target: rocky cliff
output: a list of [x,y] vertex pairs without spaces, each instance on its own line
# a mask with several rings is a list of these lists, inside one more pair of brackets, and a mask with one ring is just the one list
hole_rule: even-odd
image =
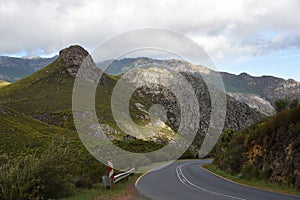
[[[169,83],[172,85],[174,80],[168,80],[167,70],[158,68],[149,68],[147,69],[138,69],[135,73],[131,73],[131,75],[127,76],[126,80],[130,83],[136,84],[143,80],[144,85],[139,88],[134,95],[138,97],[137,99],[142,100],[139,103],[139,107],[143,106],[143,109],[149,109],[151,104],[161,104],[166,111],[168,118],[166,122],[173,130],[177,131],[180,124],[180,116],[181,107],[175,93],[160,83]],[[200,146],[211,122],[211,109],[212,111],[210,93],[206,84],[202,78],[191,73],[181,72],[181,74],[188,82],[191,85],[199,103],[199,110],[194,110],[192,111],[200,113],[200,120],[199,129],[195,140],[194,145],[198,147]],[[224,109],[226,110],[225,124],[224,125],[223,130],[231,129],[236,130],[240,130],[256,123],[264,116],[259,112],[244,103],[236,101],[235,99],[225,95],[227,105]],[[150,119],[148,112],[138,112],[137,115],[143,119]],[[184,96],[182,100],[187,102],[191,101],[190,96]],[[141,99],[145,97],[149,99],[151,103],[150,103]]]
[[228,95],[232,97],[238,101],[243,102],[250,106],[250,107],[255,109],[268,116],[272,115],[275,113],[275,109],[274,108],[269,101],[266,100],[256,95],[252,94],[234,93],[227,93]]
[[[275,100],[287,98],[289,99],[300,98],[300,83],[291,79],[287,80],[271,76],[254,77],[245,73],[238,75],[236,75],[224,72],[219,72],[223,79],[226,91],[234,98],[247,104],[251,107],[256,109],[266,115],[270,115],[274,114],[274,108],[273,108]],[[142,58],[126,58],[119,60],[115,60],[106,68],[106,73],[113,74],[120,74],[130,69],[140,66],[146,66],[164,65],[169,67],[178,72],[185,72],[190,73],[196,76],[208,78],[213,82],[219,74],[217,72],[202,66],[193,64],[186,61],[173,59],[167,60],[155,60],[155,59],[140,57]],[[110,62],[107,61],[105,62],[97,64],[104,69],[104,66]]]
[[236,133],[228,131],[222,135],[217,146],[216,156],[214,162],[220,169],[236,174],[240,174],[242,176],[260,179],[287,185],[300,189],[300,109],[300,105],[299,107],[284,111],[268,119],[261,123]]

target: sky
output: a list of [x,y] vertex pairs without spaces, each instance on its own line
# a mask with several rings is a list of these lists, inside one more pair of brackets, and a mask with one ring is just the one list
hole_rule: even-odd
[[89,50],[93,49],[101,42],[117,34],[135,29],[147,27],[157,27],[170,29],[180,32],[190,38],[203,47],[214,62],[218,70],[237,74],[244,72],[257,76],[264,75],[272,75],[285,78],[292,78],[300,81],[300,0],[256,0],[228,0],[224,1],[214,0],[128,0],[92,0],[88,1],[72,0],[0,0],[0,55],[21,56],[52,56],[57,54],[59,50],[73,44],[78,44]]

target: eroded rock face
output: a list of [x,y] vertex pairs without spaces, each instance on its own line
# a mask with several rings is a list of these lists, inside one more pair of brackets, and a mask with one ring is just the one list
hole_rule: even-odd
[[59,58],[62,59],[63,63],[63,65],[66,69],[69,74],[74,77],[76,76],[79,68],[83,62],[89,55],[89,54],[85,49],[78,45],[74,45],[64,49],[59,52]]
[[226,93],[238,101],[246,103],[250,107],[255,109],[268,116],[275,114],[275,110],[273,106],[272,106],[270,102],[256,95],[252,94],[234,93]]
[[[150,68],[148,69],[139,69],[138,72],[131,77],[127,77],[129,82],[134,83],[141,82],[138,80],[143,80],[144,85],[137,90],[138,99],[148,96],[153,104],[159,104],[163,106],[167,112],[168,120],[166,123],[176,132],[180,124],[181,114],[180,116],[181,111],[178,100],[172,91],[160,84],[162,82],[168,82],[168,78],[166,70],[162,69]],[[204,80],[200,77],[195,76],[190,73],[182,72],[183,77],[185,78],[192,87],[196,95],[199,105],[199,111],[192,109],[195,112],[200,112],[200,122],[198,131],[194,143],[196,146],[200,146],[210,124],[211,116],[211,103],[210,94],[207,86]],[[227,102],[225,122],[223,130],[232,129],[236,131],[257,123],[263,116],[260,112],[248,106],[247,104],[239,102],[227,95]],[[184,96],[183,101],[190,101],[191,96]],[[143,106],[139,104],[139,108]],[[147,115],[142,118],[147,118]],[[169,81],[172,83],[173,79]],[[156,82],[158,84],[152,84]]]
[[[280,128],[277,132],[259,139],[255,140],[247,153],[248,162],[252,162],[256,169],[261,170],[268,176],[270,181],[295,186],[295,188],[300,189],[300,154],[299,149],[300,139],[297,132],[293,132],[289,131],[285,128]],[[256,146],[260,148],[251,148]]]
[[[120,74],[125,72],[130,69],[136,68],[141,66],[154,67],[157,65],[166,66],[171,68],[177,72],[187,72],[199,77],[203,77],[211,81],[213,83],[221,74],[226,91],[235,95],[231,95],[238,101],[241,101],[258,110],[267,115],[274,115],[274,110],[272,107],[277,99],[282,99],[286,98],[289,99],[300,98],[300,82],[291,79],[287,80],[281,78],[270,76],[255,77],[245,73],[241,73],[240,75],[236,75],[224,72],[218,72],[208,68],[190,63],[186,61],[174,59],[166,60],[159,60],[143,57],[138,58],[127,58],[116,60],[106,69],[106,73],[113,74]],[[106,61],[100,64],[106,66]],[[254,98],[252,95],[258,96]]]

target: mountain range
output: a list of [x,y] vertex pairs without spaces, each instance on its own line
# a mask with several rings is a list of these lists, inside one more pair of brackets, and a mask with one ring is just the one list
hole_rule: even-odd
[[57,57],[57,56],[50,58],[33,57],[31,58],[20,58],[4,56],[0,56],[0,80],[6,81],[9,82],[13,82],[20,79],[25,77],[41,69],[49,64],[54,61]]
[[[243,72],[242,74],[236,75],[224,72],[220,72],[221,77],[222,77],[227,94],[237,100],[245,103],[266,115],[272,115],[275,113],[274,104],[277,99],[282,99],[286,98],[289,99],[300,98],[300,83],[292,79],[287,80],[272,76],[267,76],[255,77]],[[111,61],[111,60],[101,62],[96,65],[103,69],[108,74],[115,76],[123,73],[138,66],[143,65],[154,66],[158,64],[162,65],[171,66],[175,71],[182,72],[187,72],[197,76],[202,76],[213,79],[218,73],[205,67],[193,64],[185,61],[172,59],[168,60],[160,60],[143,57],[138,58],[125,58],[118,60]],[[18,58],[2,56],[0,59],[0,80],[11,82],[18,80],[27,76],[43,68],[56,60],[58,56],[55,56],[51,58]],[[106,67],[110,62],[110,66]]]
[[[242,73],[238,75],[231,74],[226,72],[219,72],[223,80],[226,92],[231,96],[237,100],[243,102],[267,115],[271,115],[275,113],[274,104],[277,99],[282,99],[286,98],[289,99],[300,98],[300,83],[292,79],[287,80],[272,76],[267,76],[255,77],[246,73]],[[218,76],[217,72],[201,65],[195,65],[187,61],[171,59],[169,60],[160,60],[143,57],[138,58],[124,58],[119,60],[109,61],[105,61],[99,64],[100,68],[105,69],[105,72],[109,74],[121,74],[128,70],[136,68],[138,66],[145,66],[149,67],[157,65],[162,65],[170,67],[178,72],[188,72],[196,76],[204,77],[213,81]]]
[[[287,80],[272,76],[255,77],[245,73],[237,75],[224,72],[220,72],[221,77],[223,78],[225,89],[227,94],[239,101],[243,102],[256,109],[266,115],[272,115],[275,113],[274,104],[275,100],[284,98],[291,99],[300,97],[300,83],[292,79]],[[136,67],[140,65],[154,65],[159,64],[171,66],[177,71],[191,73],[195,75],[204,76],[212,78],[216,76],[216,72],[205,67],[193,64],[185,61],[172,59],[170,60],[159,60],[143,57],[137,58],[126,58],[118,60],[114,60],[105,71],[108,74],[115,75],[119,75],[128,70]],[[53,62],[58,57],[56,56],[49,58],[18,58],[1,56],[0,59],[0,80],[12,82],[29,75]],[[112,61],[108,60],[109,61],[104,61],[98,64],[102,69]]]
[[[85,57],[90,54],[80,46],[72,46],[61,51],[56,60],[46,67],[25,78],[22,79],[0,89],[0,106],[3,110],[1,119],[9,131],[13,129],[18,132],[9,122],[10,113],[19,113],[19,116],[25,116],[49,125],[72,131],[76,130],[73,122],[72,109],[72,95],[75,78],[80,65]],[[160,123],[161,129],[158,133],[150,131],[137,135],[138,139],[155,141],[161,143],[168,143],[174,136],[180,123],[180,108],[173,93],[161,86],[149,86],[138,88],[130,100],[130,115],[135,122],[140,125],[151,125],[150,115],[148,111],[153,104],[161,104],[165,109],[167,113],[168,119],[165,123]],[[114,88],[121,76],[115,76],[105,73],[102,78],[97,88],[95,107],[99,121],[106,134],[113,140],[122,140],[126,134],[117,125],[112,115],[111,106],[111,97]],[[250,108],[247,104],[237,101],[229,96],[227,96],[227,112],[224,129],[228,129],[239,130],[257,122],[265,116],[254,109]],[[200,128],[194,141],[194,147],[198,148],[202,142],[210,123],[210,116],[211,108],[208,90],[202,78],[197,76],[189,72],[181,72],[191,84],[199,101],[201,117],[199,126]],[[155,78],[160,73],[150,73],[153,68],[148,69],[141,69],[144,78]],[[89,124],[88,128],[91,134],[95,134],[97,130],[93,124]]]

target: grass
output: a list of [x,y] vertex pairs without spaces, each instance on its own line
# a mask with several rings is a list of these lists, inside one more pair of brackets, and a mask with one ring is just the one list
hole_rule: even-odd
[[71,196],[67,198],[63,199],[64,200],[110,200],[119,199],[117,200],[126,199],[135,199],[136,195],[134,185],[135,181],[137,180],[140,175],[141,174],[133,174],[126,179],[126,178],[115,184],[114,188],[112,191],[111,189],[107,190],[102,184],[95,184],[93,189],[79,189]]
[[223,171],[219,169],[214,165],[210,164],[206,165],[203,165],[204,168],[220,176],[235,182],[242,184],[260,189],[276,192],[288,194],[293,195],[300,196],[300,191],[284,185],[280,185],[275,183],[269,183],[265,181],[256,179],[251,179],[239,177],[238,175],[233,175]]
[[73,131],[65,129],[50,125],[26,116],[4,108],[6,113],[0,113],[0,134],[1,138],[0,143],[0,153],[4,153],[14,155],[25,155],[29,153],[33,153],[40,150],[44,148],[52,138],[56,135],[63,135],[68,138],[79,141],[77,134]]

